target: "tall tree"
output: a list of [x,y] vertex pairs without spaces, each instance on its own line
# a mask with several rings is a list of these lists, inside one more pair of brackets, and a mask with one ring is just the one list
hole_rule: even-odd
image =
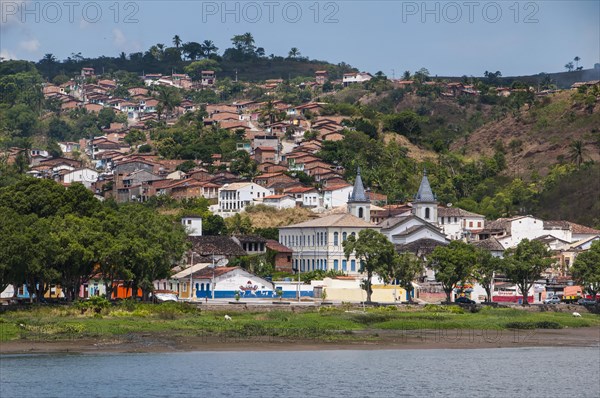
[[579,61],[582,59],[578,56],[576,56],[575,55],[574,60],[576,63],[576,67],[579,68]]
[[360,265],[359,272],[366,273],[366,277],[363,281],[362,286],[367,295],[366,301],[371,303],[372,289],[372,278],[374,273],[385,265],[393,261],[396,254],[393,244],[388,240],[386,236],[372,229],[365,229],[360,231],[357,238],[353,235],[349,236],[347,240],[343,243],[344,253],[347,260],[353,252]]
[[390,262],[383,265],[377,272],[383,279],[387,283],[396,283],[406,291],[408,301],[412,303],[412,292],[414,289],[413,282],[422,274],[423,266],[421,260],[411,253],[403,253],[394,255],[393,261]]
[[214,41],[208,40],[204,40],[202,44],[201,43],[202,49],[202,53],[205,58],[209,58],[218,51],[218,49],[213,42]]
[[585,149],[584,144],[581,140],[577,140],[572,142],[569,146],[569,152],[570,160],[577,165],[578,169],[584,161]]
[[600,241],[595,241],[592,244],[590,249],[579,254],[576,258],[571,271],[575,281],[583,287],[588,294],[595,298],[598,293],[600,293]]
[[181,97],[179,93],[175,88],[166,86],[159,86],[157,90],[158,92],[158,100],[167,114],[167,116],[172,113],[177,106],[181,103]]
[[298,58],[301,54],[298,48],[294,47],[292,47],[289,52],[288,54],[288,58],[293,59],[294,59]]
[[528,300],[528,293],[536,280],[540,279],[543,271],[550,267],[553,261],[550,252],[542,242],[533,240],[524,239],[514,248],[508,249],[505,253],[504,270],[505,276],[513,283],[515,284],[523,296],[523,306],[529,305]]
[[182,41],[179,35],[175,35],[173,38],[173,41],[172,41],[176,48],[179,49],[182,43]]
[[451,294],[455,286],[460,282],[465,282],[471,278],[476,259],[475,248],[471,245],[464,242],[456,240],[451,242],[446,246],[439,246],[435,248],[429,259],[430,264],[435,272],[435,279],[442,284],[443,289],[446,294],[446,301],[451,303]]
[[572,72],[574,68],[574,66],[573,62],[568,62],[564,67],[566,68],[568,72]]
[[203,53],[203,49],[201,44],[196,42],[188,42],[184,44],[183,44],[181,49],[183,53],[188,59],[193,61],[197,59]]
[[475,279],[484,289],[486,293],[486,302],[492,302],[492,288],[495,274],[502,269],[502,259],[492,256],[488,250],[482,249],[476,249],[476,260],[473,275]]

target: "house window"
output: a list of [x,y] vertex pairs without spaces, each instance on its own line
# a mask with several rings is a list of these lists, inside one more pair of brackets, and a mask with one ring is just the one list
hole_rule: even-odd
[[364,216],[364,211],[362,207],[359,207],[358,212],[358,216],[359,218],[363,218]]
[[472,228],[473,227],[473,223],[471,220],[469,223],[469,227]]
[[443,226],[444,222],[444,217],[439,218],[441,219],[441,223]]
[[425,219],[427,219],[427,221],[430,217],[430,208],[425,208]]
[[337,259],[333,261],[333,265],[334,271],[337,271],[338,270],[339,260],[338,261]]
[[454,217],[454,223],[457,223],[458,222],[457,217]]
[[342,260],[342,271],[345,272],[347,271],[347,260]]
[[351,260],[351,271],[354,272],[356,271],[356,260]]
[[477,227],[481,227],[481,222],[479,222],[481,221],[477,222]]
[[342,234],[342,242],[345,242],[347,239],[347,234],[348,233],[344,232]]
[[338,232],[334,232],[333,244],[334,246],[338,246],[339,244],[339,234]]
[[312,259],[312,270],[315,270],[315,259]]

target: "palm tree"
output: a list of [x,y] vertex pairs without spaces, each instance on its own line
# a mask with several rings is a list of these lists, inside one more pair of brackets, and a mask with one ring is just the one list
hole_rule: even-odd
[[274,105],[272,100],[268,100],[262,109],[261,108],[260,114],[261,116],[269,121],[269,125],[273,124],[275,121],[278,112]]
[[218,49],[211,40],[204,40],[201,46],[202,46],[202,51],[205,58],[210,58],[210,56],[218,50]]
[[294,47],[292,47],[289,52],[288,54],[288,58],[294,59],[297,58],[301,54],[298,48]]
[[582,59],[578,56],[577,55],[574,59],[575,63],[576,61],[576,65],[577,69],[579,67],[578,62]]
[[160,104],[167,114],[172,113],[175,108],[181,103],[181,98],[176,90],[171,87],[163,86],[159,86],[157,90],[158,92],[158,100]]
[[578,168],[580,167],[584,160],[585,150],[584,144],[581,140],[577,140],[573,142],[572,142],[569,147],[570,158],[573,163],[576,163]]
[[179,49],[182,43],[182,41],[179,35],[175,35],[173,38],[173,43],[177,49]]

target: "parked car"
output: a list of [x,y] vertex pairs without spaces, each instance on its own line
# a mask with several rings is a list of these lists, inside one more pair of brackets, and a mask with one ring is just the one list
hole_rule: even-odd
[[561,301],[560,297],[556,296],[555,296],[544,299],[543,302],[545,304],[560,304],[561,302]]
[[467,298],[467,297],[462,296],[457,298],[456,298],[455,302],[461,304],[476,304],[476,302],[472,300]]
[[595,299],[587,298],[580,298],[577,303],[580,305],[594,305],[597,303]]

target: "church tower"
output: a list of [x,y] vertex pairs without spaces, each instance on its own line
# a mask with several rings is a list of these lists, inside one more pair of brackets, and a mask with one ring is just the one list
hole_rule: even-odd
[[437,224],[438,220],[437,201],[435,196],[433,193],[428,180],[426,169],[424,172],[419,189],[412,203],[412,213],[418,217],[432,224]]
[[367,196],[363,184],[360,171],[360,167],[358,167],[355,181],[353,189],[351,194],[349,195],[347,204],[348,212],[349,213],[367,222],[370,222],[370,200]]

